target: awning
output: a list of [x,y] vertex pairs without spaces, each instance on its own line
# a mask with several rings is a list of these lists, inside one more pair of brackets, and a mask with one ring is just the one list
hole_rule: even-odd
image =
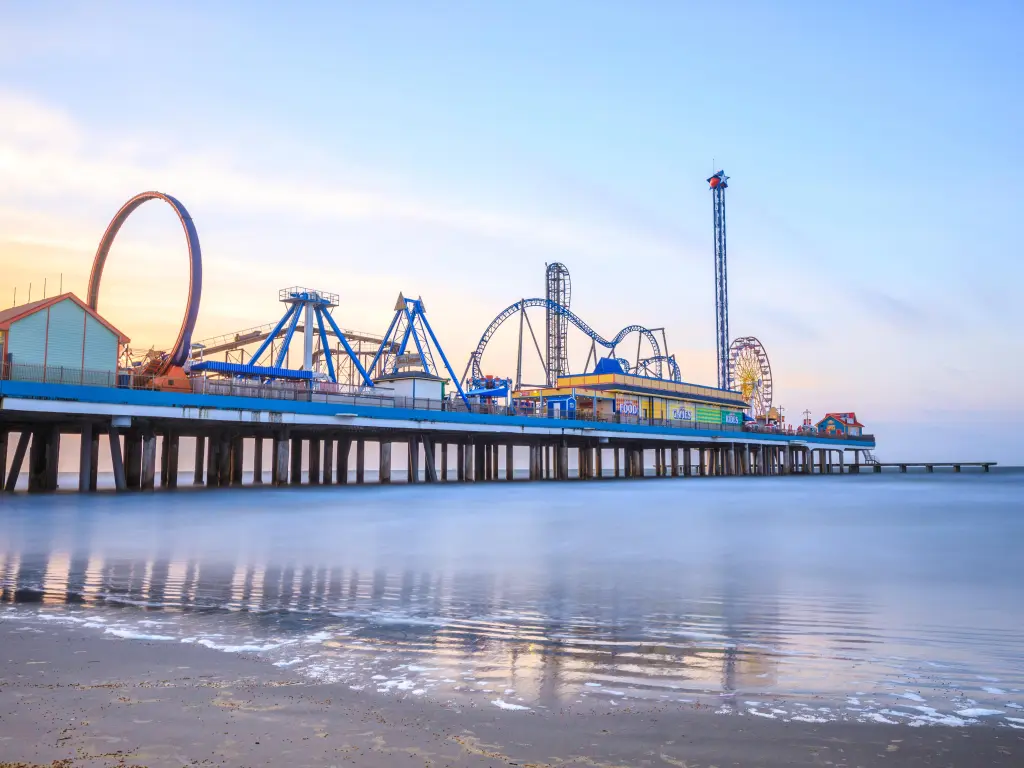
[[508,396],[508,387],[490,388],[483,388],[467,391],[465,393],[467,397],[498,398],[504,398]]

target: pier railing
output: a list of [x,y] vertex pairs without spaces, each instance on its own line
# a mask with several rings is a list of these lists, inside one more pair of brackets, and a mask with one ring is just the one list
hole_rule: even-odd
[[[371,407],[409,409],[572,421],[586,423],[649,426],[720,432],[742,432],[766,434],[782,434],[798,437],[810,436],[753,424],[737,425],[709,422],[666,419],[584,409],[575,410],[549,409],[543,400],[527,409],[489,402],[473,403],[468,409],[461,399],[445,400],[396,396],[394,390],[377,387],[370,389],[324,381],[260,381],[196,376],[189,379],[190,391],[194,394]],[[128,370],[100,371],[72,367],[1,363],[0,380],[140,390],[154,390],[154,377]],[[859,442],[875,442],[872,435],[842,436],[844,440]],[[830,435],[817,435],[817,437],[837,437]]]

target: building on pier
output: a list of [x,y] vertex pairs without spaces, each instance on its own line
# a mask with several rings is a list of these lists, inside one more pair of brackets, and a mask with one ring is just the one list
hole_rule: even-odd
[[626,423],[634,420],[646,423],[651,421],[686,422],[741,428],[744,422],[744,412],[749,406],[739,392],[711,387],[623,373],[594,373],[558,377],[556,387],[513,392],[513,400],[516,410],[521,413],[541,413],[556,405],[575,409],[578,418],[596,417],[600,421],[616,420]]
[[819,434],[829,435],[858,437],[863,434],[864,425],[859,422],[854,412],[837,412],[828,414],[817,423],[817,430]]
[[34,380],[73,384],[112,384],[117,373],[121,347],[130,341],[128,337],[103,318],[72,293],[63,294],[0,311],[0,360],[4,365],[4,378],[20,373]]

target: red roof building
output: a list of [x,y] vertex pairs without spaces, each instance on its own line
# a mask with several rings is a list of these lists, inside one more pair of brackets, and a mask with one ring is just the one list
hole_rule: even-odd
[[829,412],[817,425],[817,429],[820,434],[835,435],[862,436],[864,425],[859,422],[854,412]]

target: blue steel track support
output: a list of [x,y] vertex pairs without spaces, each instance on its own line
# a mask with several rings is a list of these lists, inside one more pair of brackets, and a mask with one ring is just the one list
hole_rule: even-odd
[[[301,304],[294,304],[292,307],[293,315],[288,330],[281,347],[276,365],[278,368],[283,367],[291,339],[296,329],[301,312]],[[303,332],[309,332],[308,328]]]
[[[413,309],[410,311],[407,304],[405,311],[408,325],[405,338],[400,353],[401,355],[407,346],[408,338],[412,337],[425,370],[429,374],[436,375],[436,371],[432,369],[430,364],[432,356],[428,357],[425,353],[423,344],[421,343],[420,336],[416,331],[416,316],[418,312],[417,303],[413,301]],[[397,357],[396,359],[396,370],[397,368]]]
[[401,312],[397,310],[376,354],[369,367],[369,371],[373,371],[381,357],[389,345],[393,344],[391,338],[397,324],[401,316]]
[[518,312],[523,312],[530,307],[541,307],[554,316],[562,317],[593,340],[598,345],[613,350],[628,335],[635,332],[647,339],[654,353],[652,359],[656,367],[656,376],[661,377],[663,359],[658,341],[654,333],[648,328],[638,325],[631,325],[622,329],[610,340],[604,338],[580,318],[568,309],[545,298],[529,298],[518,301],[507,307],[494,318],[481,337],[467,364],[467,374],[472,374],[472,378],[483,378],[481,362],[487,343],[503,322]]
[[330,348],[323,317],[324,312],[320,306],[314,307],[321,344],[324,351],[324,356],[330,380],[335,383],[337,380],[332,357],[330,353]]
[[[305,315],[309,322],[303,327],[307,340],[318,334],[324,355],[329,379],[337,383],[337,373],[331,353],[328,328],[336,335],[367,387],[372,387],[373,383],[345,336],[331,315],[329,309],[338,305],[338,297],[333,294],[301,288],[290,288],[281,290],[279,295],[282,301],[289,304],[286,312],[250,358],[250,365],[258,366],[261,358],[280,336],[283,329],[287,326],[277,357],[276,364],[271,360],[274,368],[282,368],[299,321]],[[313,342],[308,341],[307,353]]]
[[258,365],[258,361],[280,332],[296,308],[296,304],[289,307],[289,308],[273,330],[259,347],[255,353],[251,356],[250,360],[253,365]]
[[[430,325],[421,299],[407,299],[400,295],[396,305],[395,315],[385,335],[371,366],[371,371],[383,356],[382,374],[397,373],[400,357],[404,355],[411,338],[416,347],[424,373],[439,376],[434,356],[435,349],[440,357],[457,391],[467,408],[472,407]],[[396,338],[399,334],[402,338],[396,344]]]
[[470,408],[470,404],[466,395],[446,356],[425,316],[421,314],[422,324],[429,336],[432,342],[434,347],[438,352],[446,369],[452,380],[460,397],[468,408]]
[[672,355],[664,355],[656,357],[648,358],[638,361],[635,368],[638,374],[641,369],[646,370],[658,363],[663,363],[669,368],[669,379],[678,382],[682,382],[682,377],[680,368],[674,356]]
[[[361,376],[368,387],[373,387],[374,385],[372,380],[361,364],[355,352],[352,348],[347,339],[337,325],[332,315],[328,312],[324,312],[324,316],[333,331],[343,346],[352,361],[354,366]],[[329,356],[329,348],[325,346],[325,353]],[[372,370],[372,364],[370,369]]]
[[721,170],[707,179],[712,191],[713,203],[716,304],[716,331],[717,375],[718,389],[731,389],[729,365],[729,346],[727,268],[725,191],[728,186],[728,177]]

